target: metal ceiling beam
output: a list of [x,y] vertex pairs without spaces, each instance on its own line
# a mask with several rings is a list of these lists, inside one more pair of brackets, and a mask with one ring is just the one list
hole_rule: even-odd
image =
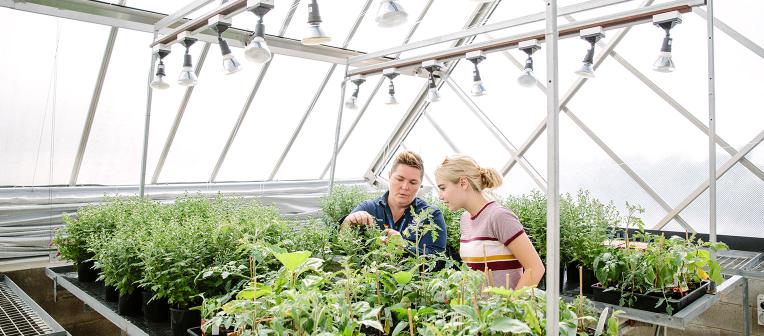
[[[370,75],[382,72],[385,68],[395,68],[405,72],[418,68],[423,61],[434,59],[443,62],[461,58],[468,52],[479,51],[486,53],[516,48],[520,42],[535,39],[541,42],[545,40],[544,30],[535,30],[530,32],[468,45],[415,56],[404,59],[390,61],[374,65],[360,67],[349,72],[349,76],[358,75]],[[627,27],[638,24],[652,22],[653,15],[674,11],[685,13],[691,11],[692,7],[705,4],[705,0],[677,0],[662,4],[647,6],[561,26],[559,30],[559,38],[579,37],[579,32],[584,29],[596,27],[600,27],[604,30],[610,30]]]
[[[273,54],[271,61],[270,61],[263,65],[246,100],[238,117],[220,154],[210,177],[209,182],[213,182],[215,181],[231,147],[247,114],[263,80],[269,69],[272,61],[277,56]],[[284,35],[291,22],[291,21],[301,0],[294,0],[286,16],[283,21],[278,35]]]
[[[360,120],[363,116],[368,108],[373,98],[374,98],[381,87],[386,77],[380,77],[377,83],[352,123],[340,143],[338,149],[338,156],[348,139],[355,129]],[[416,31],[424,17],[428,12],[434,0],[428,0],[419,15],[417,19],[412,26],[404,39],[402,44],[407,44],[410,40]],[[325,167],[320,176],[322,180],[329,170],[332,162],[328,162]],[[397,54],[392,57],[396,59],[401,55]]]
[[[159,30],[165,28],[178,21],[182,19],[187,15],[207,5],[216,0],[197,0],[190,3],[175,12],[170,14],[156,23],[154,26],[155,30]],[[158,39],[155,36],[154,40]]]
[[[190,99],[194,91],[195,85],[190,87],[187,87],[175,117],[173,125],[170,130],[167,137],[162,151],[153,175],[152,177],[151,184],[156,184],[165,164],[168,155],[178,129],[187,108]],[[204,64],[210,48],[210,43],[205,43],[201,53],[196,62],[195,72],[198,77]]]
[[[76,154],[69,182],[69,186],[75,186],[77,181],[92,127],[106,76],[111,58],[118,31],[118,28],[112,27],[109,34],[99,70],[95,86],[91,96],[91,100],[82,133],[77,153]],[[125,0],[121,0],[120,5],[124,4]]]
[[[764,48],[763,48],[754,42],[732,28],[719,19],[715,18],[713,19],[714,26],[729,36],[742,45],[756,54],[760,57],[764,58]],[[707,12],[701,8],[693,8],[693,12],[703,18],[707,20]]]
[[[512,169],[518,158],[523,156],[530,147],[546,129],[547,118],[544,118],[524,144],[517,150],[517,155],[512,157],[504,166],[499,172],[504,176]],[[610,44],[602,51],[598,55],[594,60],[593,69],[597,69],[613,49],[621,42],[623,38],[631,29],[630,26],[617,33]],[[561,109],[567,105],[570,100],[580,89],[587,80],[586,78],[578,78],[576,81],[561,99],[559,104]],[[650,6],[655,0],[646,0],[639,6],[644,7]]]
[[[28,12],[121,28],[129,29],[153,34],[156,23],[167,16],[166,15],[143,10],[96,1],[83,0],[0,0],[0,7],[4,7]],[[365,53],[351,50],[323,45],[309,46],[304,45],[298,40],[278,36],[266,35],[265,40],[273,53],[344,65],[348,58],[363,55]],[[245,41],[252,35],[252,31],[230,27],[223,35],[224,39],[233,47],[245,47]],[[216,33],[208,29],[196,35],[199,40],[214,44],[218,42]],[[168,27],[160,29],[159,34],[169,34],[175,28],[190,21],[184,18]],[[376,64],[390,60],[390,58],[376,58],[368,61],[367,65]]]
[[454,153],[460,153],[461,151],[440,126],[432,117],[426,110],[422,113],[428,121],[429,121],[436,131],[441,137],[449,146]]
[[[355,57],[349,59],[348,63],[353,66],[358,62],[377,57],[399,54],[403,52],[438,44],[454,40],[518,26],[545,20],[545,12],[537,13],[495,23],[461,30],[457,32],[439,36],[411,43],[403,43],[399,46]],[[558,9],[558,15],[570,14],[608,6],[626,2],[634,0],[592,0],[564,7]]]
[[[317,102],[336,68],[337,64],[333,64],[327,72],[319,87],[306,110],[282,153],[269,176],[268,180],[273,180],[280,168],[294,143],[301,132],[302,128],[307,120]],[[357,17],[348,35],[343,43],[343,48],[347,47],[352,39],[366,14],[373,0],[367,0],[361,11]]]
[[[446,82],[468,108],[481,122],[491,133],[507,151],[511,155],[516,155],[517,149],[493,122],[467,94],[462,88],[449,77]],[[546,191],[546,181],[535,168],[533,165],[528,162],[520,160],[520,165],[533,180],[540,189],[541,190]]]
[[[665,226],[676,216],[687,207],[704,192],[709,188],[710,183],[708,178],[689,195],[675,208],[671,211],[652,228],[656,230],[662,229]],[[719,168],[716,171],[716,180],[720,179],[725,174],[742,158],[749,153],[761,143],[764,139],[764,131],[762,131],[742,148],[737,154],[732,157]]]
[[[420,117],[429,104],[426,99],[428,85],[425,83],[409,108],[372,162],[364,177],[370,183],[376,185],[378,176],[395,153],[395,151],[409,134]],[[501,0],[497,0],[490,3],[484,3],[477,7],[470,17],[465,25],[465,28],[482,25],[484,25],[501,2]],[[451,47],[457,47],[471,43],[474,39],[474,35],[454,42]],[[446,65],[446,69],[443,75],[448,76],[459,62],[459,58],[452,63]],[[439,89],[445,83],[441,80],[437,85]]]

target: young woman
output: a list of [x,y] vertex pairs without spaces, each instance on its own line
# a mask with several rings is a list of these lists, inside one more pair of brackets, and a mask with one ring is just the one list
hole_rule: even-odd
[[473,269],[483,271],[487,268],[492,276],[488,285],[506,287],[513,289],[537,285],[544,275],[544,266],[537,252],[526,234],[516,215],[498,203],[487,199],[482,191],[500,186],[503,180],[495,169],[483,169],[470,157],[463,155],[457,155],[446,158],[436,170],[435,174],[440,199],[453,211],[462,208],[466,210],[460,221],[460,255],[465,263]]

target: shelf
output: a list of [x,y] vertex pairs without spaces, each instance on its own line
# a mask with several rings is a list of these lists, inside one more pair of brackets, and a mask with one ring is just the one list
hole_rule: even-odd
[[[596,308],[601,311],[607,307],[616,310],[620,310],[624,312],[620,317],[665,327],[684,330],[696,318],[716,303],[720,301],[720,295],[726,293],[737,287],[743,279],[742,277],[737,275],[725,280],[722,284],[717,286],[717,290],[715,294],[707,294],[697,300],[688,306],[672,315],[645,311],[621,306],[592,301]],[[562,297],[567,301],[573,301],[577,299],[578,289],[562,292]]]
[[[108,302],[103,300],[103,286],[97,283],[79,282],[74,266],[68,266],[50,267],[45,270],[46,275],[54,281],[54,286],[58,285],[67,290],[127,334],[131,336],[172,336],[169,322],[158,323],[145,321],[143,316],[122,316],[117,313],[117,302]],[[56,295],[56,289],[54,289],[54,300]]]

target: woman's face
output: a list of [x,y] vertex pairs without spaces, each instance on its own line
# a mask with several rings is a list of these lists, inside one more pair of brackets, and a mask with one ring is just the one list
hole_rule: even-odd
[[439,199],[445,203],[452,212],[464,207],[466,195],[466,188],[462,185],[465,184],[464,178],[461,179],[456,183],[444,180],[436,176],[436,179]]

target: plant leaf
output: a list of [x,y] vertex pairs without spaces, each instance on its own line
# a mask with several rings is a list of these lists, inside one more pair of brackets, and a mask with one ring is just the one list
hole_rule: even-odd
[[394,274],[393,273],[393,278],[401,285],[405,285],[409,283],[412,279],[414,275],[410,272],[406,271],[402,271]]
[[274,253],[275,257],[290,271],[293,272],[304,262],[311,256],[311,252],[307,251],[296,251],[298,252],[284,253]]
[[519,320],[507,317],[503,317],[494,320],[489,327],[490,330],[498,332],[524,333],[531,333],[530,327],[526,324]]

